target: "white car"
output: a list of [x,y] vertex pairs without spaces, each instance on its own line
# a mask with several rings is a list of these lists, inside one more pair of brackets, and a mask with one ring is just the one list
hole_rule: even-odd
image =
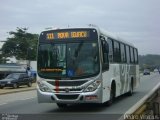
[[159,72],[158,69],[154,69],[154,72]]

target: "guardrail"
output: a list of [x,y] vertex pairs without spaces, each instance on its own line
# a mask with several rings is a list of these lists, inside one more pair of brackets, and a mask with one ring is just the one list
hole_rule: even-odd
[[160,83],[155,86],[157,87],[155,87],[145,96],[137,103],[124,114],[119,120],[160,120]]

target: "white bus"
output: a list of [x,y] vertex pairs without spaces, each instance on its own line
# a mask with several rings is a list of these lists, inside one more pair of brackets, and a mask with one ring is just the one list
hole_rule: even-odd
[[39,103],[57,103],[58,107],[65,107],[69,104],[80,103],[106,103],[111,104],[114,99],[115,98],[125,93],[132,95],[134,89],[138,86],[140,81],[139,78],[138,52],[138,50],[131,44],[113,36],[96,27],[88,27],[86,28],[72,28],[60,29],[44,31],[40,34],[39,41],[38,49],[37,70],[38,74],[37,81],[37,94]]

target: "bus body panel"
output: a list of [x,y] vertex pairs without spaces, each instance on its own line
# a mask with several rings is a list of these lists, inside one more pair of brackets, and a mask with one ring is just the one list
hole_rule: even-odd
[[119,64],[110,64],[109,69],[109,71],[107,71],[103,73],[102,72],[103,80],[103,91],[102,95],[103,93],[103,102],[105,102],[109,100],[110,98],[110,93],[112,82],[115,81],[116,85],[115,97],[117,97],[130,91],[131,87],[130,89],[131,80],[133,77],[134,85],[134,90],[139,84],[139,66],[137,65],[120,64]]
[[[56,94],[43,92],[38,89],[37,90],[38,102],[41,103],[69,103],[67,104],[71,103],[69,104],[74,103],[102,103],[101,96],[102,98],[101,92],[101,88],[98,88],[96,91],[88,93],[80,93],[68,94],[64,93],[66,94],[62,93]],[[68,100],[64,99],[59,99],[58,100],[57,95],[70,96],[74,95],[79,97],[75,98],[77,99],[66,99]],[[84,99],[86,98],[83,98],[88,96],[97,96],[97,99],[95,100],[86,100],[90,98]]]
[[[102,103],[102,89],[101,84],[96,90],[92,92],[84,92],[78,91],[80,92],[65,91],[66,89],[70,89],[70,90],[74,87],[80,87],[82,88],[89,85],[92,81],[101,79],[101,75],[97,75],[99,76],[91,78],[89,79],[88,77],[88,82],[87,82],[80,86],[67,86],[63,87],[62,86],[60,87],[59,85],[59,89],[61,89],[61,91],[56,91],[58,92],[53,91],[53,89],[56,87],[51,85],[47,82],[52,81],[53,83],[53,80],[50,80],[48,79],[44,81],[43,79],[42,81],[40,77],[38,77],[38,81],[40,82],[40,80],[44,84],[48,86],[50,90],[52,90],[51,92],[42,92],[39,87],[38,85],[37,88],[37,92],[38,102],[41,103]],[[90,100],[89,96],[90,97],[97,97],[93,100]],[[62,98],[64,97],[64,99],[60,99]],[[75,88],[74,88],[75,90],[77,89]],[[61,96],[61,98],[58,97]],[[66,97],[69,96],[68,98]],[[86,98],[87,97],[89,98]]]

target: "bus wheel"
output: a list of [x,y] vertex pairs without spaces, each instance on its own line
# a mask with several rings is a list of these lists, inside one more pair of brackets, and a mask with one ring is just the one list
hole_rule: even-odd
[[66,108],[67,106],[67,104],[61,103],[57,103],[57,106],[60,108]]
[[108,102],[109,107],[113,102],[115,97],[115,91],[114,87],[112,87],[110,93],[110,100]]
[[110,100],[104,103],[105,106],[110,106],[113,102],[115,98],[115,92],[116,88],[115,83],[113,84],[112,85],[110,93]]
[[128,92],[128,96],[132,96],[133,94],[133,79],[130,84],[130,91]]

